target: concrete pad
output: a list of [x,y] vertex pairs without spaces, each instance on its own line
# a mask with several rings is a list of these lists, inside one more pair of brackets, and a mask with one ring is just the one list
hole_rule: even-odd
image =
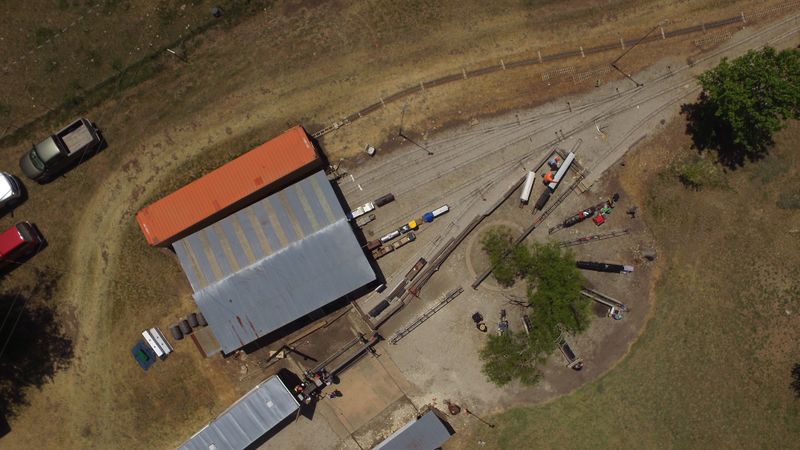
[[340,383],[334,387],[343,393],[342,397],[334,399],[324,399],[336,413],[337,416],[348,431],[352,434],[404,395],[393,379],[387,372],[376,358],[368,355],[339,375]]

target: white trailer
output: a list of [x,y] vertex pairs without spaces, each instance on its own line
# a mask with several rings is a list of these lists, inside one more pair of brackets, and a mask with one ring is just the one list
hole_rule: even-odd
[[567,156],[559,169],[556,173],[552,182],[548,184],[548,188],[552,191],[554,191],[562,179],[566,174],[569,168],[575,157],[574,153],[570,152]]
[[530,171],[526,176],[523,187],[520,197],[521,204],[526,204],[529,202],[531,195],[535,178],[535,171]]
[[159,358],[163,358],[167,355],[173,352],[173,348],[167,341],[160,329],[156,328],[152,328],[141,333],[145,341]]

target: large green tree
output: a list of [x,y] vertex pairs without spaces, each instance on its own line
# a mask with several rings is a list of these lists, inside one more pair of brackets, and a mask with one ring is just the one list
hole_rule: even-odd
[[512,260],[507,257],[512,248],[513,237],[510,228],[500,226],[489,230],[481,239],[482,247],[489,257],[493,275],[500,285],[507,287],[513,285],[517,276],[517,272]]
[[571,332],[581,332],[588,323],[587,305],[589,301],[580,294],[584,281],[579,271],[576,267],[575,260],[571,253],[562,251],[555,243],[534,246],[531,271],[529,277],[528,296],[532,311],[531,316],[532,321],[538,325],[545,327],[553,338],[558,334],[558,327],[560,326]]
[[757,160],[765,155],[773,144],[772,135],[785,126],[786,119],[800,119],[800,50],[790,49],[778,52],[773,48],[768,47],[757,51],[753,50],[734,60],[723,59],[717,67],[706,72],[699,77],[703,90],[697,103],[684,106],[683,110],[689,120],[688,128],[694,139],[696,146],[701,149],[717,149],[722,162],[731,167],[741,166],[746,160]]
[[[533,328],[529,334],[509,332],[501,336],[490,336],[480,353],[484,372],[491,381],[498,385],[504,385],[516,378],[525,384],[534,384],[542,377],[538,367],[555,348],[555,340],[562,329],[571,332],[581,332],[588,324],[588,300],[582,297],[580,293],[584,280],[576,267],[573,255],[554,244],[535,244],[530,247],[522,245],[509,249],[507,229],[492,229],[483,240],[484,249],[493,259],[493,273],[501,284],[511,285],[518,276],[525,277],[528,284],[528,312]],[[497,267],[501,268],[499,278]]]

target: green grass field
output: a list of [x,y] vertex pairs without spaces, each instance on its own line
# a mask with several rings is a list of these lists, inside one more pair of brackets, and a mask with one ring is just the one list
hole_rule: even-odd
[[[797,184],[800,159],[795,143],[800,139],[800,125],[794,124],[778,136],[776,149],[767,159],[725,175],[730,188],[686,189],[675,176],[655,177],[658,181],[642,190],[648,198],[639,200],[659,244],[661,272],[656,287],[653,317],[625,360],[599,380],[549,404],[511,410],[492,419],[497,428],[477,427],[459,441],[473,448],[796,448],[800,430],[800,401],[789,387],[791,366],[800,360],[798,341],[800,337],[800,211],[778,207],[778,199]],[[681,124],[673,124],[671,135],[644,144],[624,170],[634,171],[636,159],[689,144]]]

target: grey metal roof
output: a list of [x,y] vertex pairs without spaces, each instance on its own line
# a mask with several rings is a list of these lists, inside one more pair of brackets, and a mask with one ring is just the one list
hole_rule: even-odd
[[376,446],[373,450],[433,450],[442,446],[451,436],[448,430],[440,419],[435,415],[433,411],[429,411],[417,420],[410,422]]
[[238,449],[244,449],[260,438],[282,421],[296,412],[299,408],[299,404],[284,384],[277,376],[273,376],[253,389],[238,400],[225,411],[179,447],[179,450],[204,450],[215,449],[219,450]]
[[194,297],[225,353],[229,353],[349,293],[374,280],[375,275],[351,228],[326,176],[321,171],[172,244],[194,291]]

